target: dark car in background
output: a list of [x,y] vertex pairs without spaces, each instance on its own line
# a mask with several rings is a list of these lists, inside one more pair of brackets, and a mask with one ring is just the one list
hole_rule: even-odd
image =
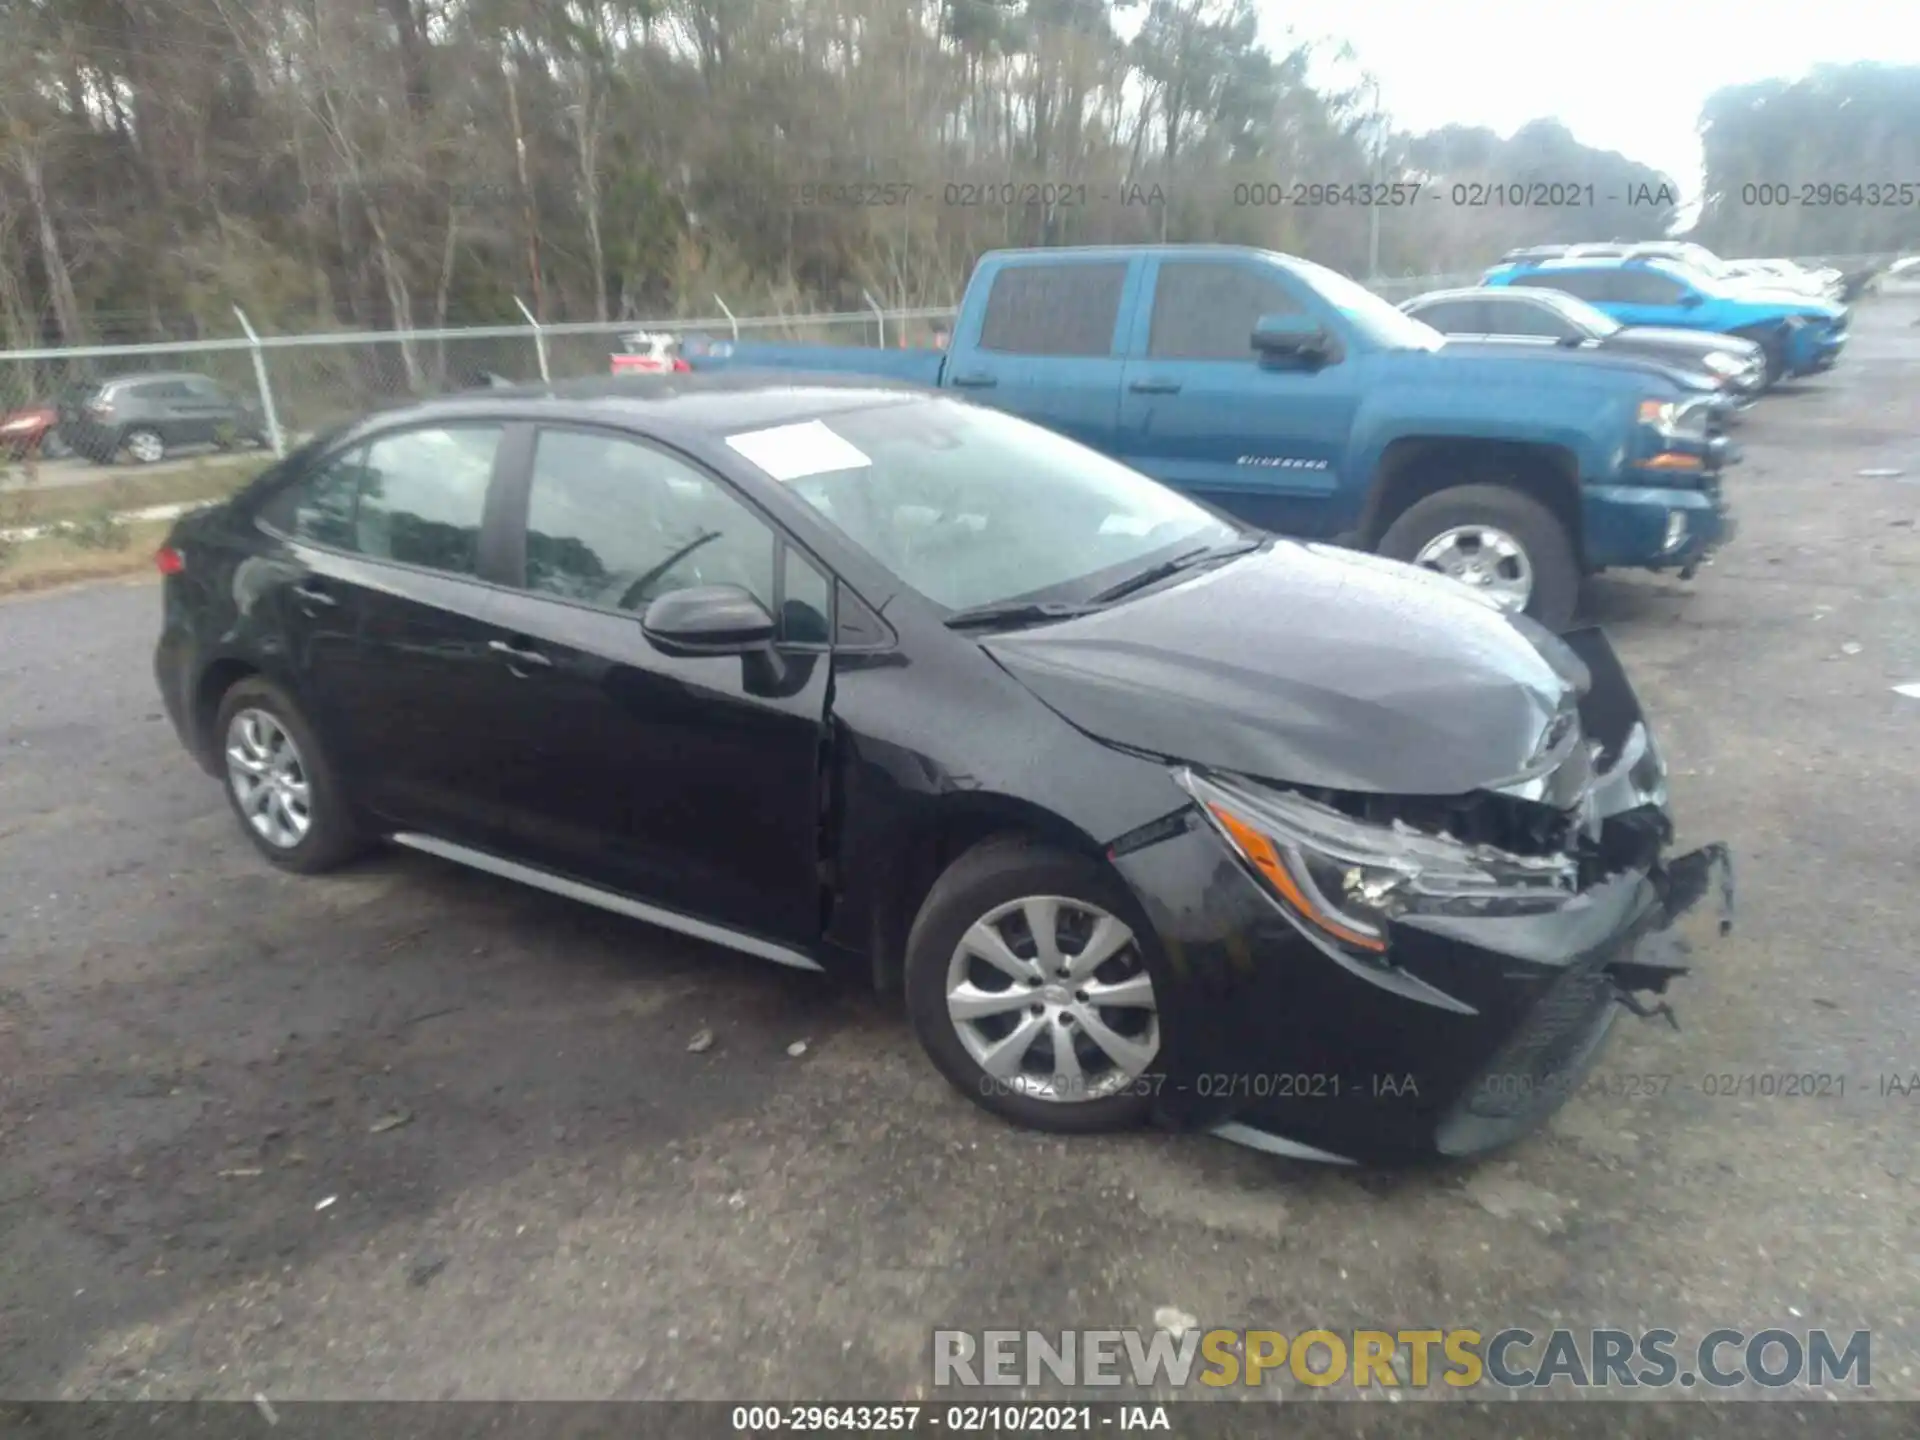
[[1402,303],[1401,309],[1449,337],[1479,341],[1544,345],[1643,359],[1659,365],[1695,388],[1720,390],[1740,405],[1749,404],[1765,388],[1766,358],[1761,345],[1741,337],[1689,330],[1624,325],[1578,297],[1555,290],[1473,287],[1429,292]]
[[157,558],[166,577],[156,676],[174,727],[266,859],[299,873],[335,867],[378,838],[774,961],[897,990],[932,1063],[969,1099],[1017,1123],[1068,1133],[1160,1121],[1323,1162],[1471,1155],[1518,1137],[1568,1096],[1616,1017],[1687,968],[1679,947],[1727,866],[1720,846],[1671,857],[1665,767],[1625,676],[1597,630],[1561,638],[1454,580],[1391,560],[1262,534],[1066,437],[991,408],[880,382],[719,373],[469,393],[382,415],[308,445],[225,504],[181,520]]
[[264,424],[256,407],[206,376],[190,372],[165,372],[111,377],[76,388],[61,399],[59,419],[61,433],[74,451],[99,463],[110,463],[123,451],[141,464],[153,464],[180,449],[205,445],[227,448],[240,444],[266,444]]

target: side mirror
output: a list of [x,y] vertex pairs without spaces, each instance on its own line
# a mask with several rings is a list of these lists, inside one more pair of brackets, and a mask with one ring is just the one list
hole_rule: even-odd
[[1681,307],[1688,309],[1696,308],[1703,304],[1703,297],[1696,292],[1689,291],[1683,294],[1678,302]]
[[1310,361],[1324,359],[1332,350],[1332,339],[1319,322],[1308,316],[1295,314],[1273,314],[1260,317],[1251,335],[1252,348],[1264,358],[1296,358]]
[[730,584],[684,588],[661,596],[652,602],[642,618],[642,634],[662,654],[678,657],[744,655],[770,647],[775,634],[775,621],[764,605],[748,591]]

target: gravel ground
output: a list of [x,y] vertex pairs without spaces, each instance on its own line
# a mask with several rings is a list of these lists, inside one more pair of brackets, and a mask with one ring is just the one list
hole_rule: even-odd
[[[1920,675],[1920,328],[1891,303],[1866,310],[1842,368],[1764,403],[1743,426],[1739,542],[1694,582],[1602,576],[1588,601],[1624,653],[1667,745],[1684,841],[1730,839],[1741,867],[1741,929],[1676,998],[1683,1030],[1628,1021],[1616,1030],[1601,1073],[1671,1076],[1660,1095],[1576,1098],[1541,1135],[1476,1168],[1365,1176],[1291,1165],[1197,1136],[1062,1140],[1010,1131],[945,1088],[889,1004],[415,855],[389,853],[324,881],[281,877],[257,859],[163,720],[148,668],[157,600],[151,584],[105,586],[0,604],[0,1398],[911,1398],[929,1388],[931,1328],[1147,1326],[1169,1305],[1212,1327],[1622,1326],[1872,1329],[1875,1396],[1920,1399],[1920,1098],[1882,1094],[1883,1078],[1920,1072],[1914,940],[1920,702],[1892,690]],[[1814,1072],[1843,1078],[1844,1096],[1783,1098],[1744,1077]]]

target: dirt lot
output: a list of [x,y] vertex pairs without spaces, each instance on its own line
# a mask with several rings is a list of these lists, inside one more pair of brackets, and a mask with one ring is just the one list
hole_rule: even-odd
[[[1146,1326],[1169,1304],[1214,1327],[1666,1326],[1694,1338],[1717,1326],[1872,1329],[1874,1395],[1920,1399],[1920,1098],[1883,1095],[1883,1078],[1920,1072],[1920,991],[1914,940],[1920,861],[1920,703],[1891,689],[1920,679],[1920,338],[1911,308],[1869,310],[1841,370],[1765,402],[1743,427],[1739,543],[1693,583],[1603,576],[1589,598],[1625,653],[1667,743],[1684,840],[1729,838],[1741,865],[1741,928],[1719,964],[1684,984],[1679,1031],[1630,1021],[1616,1032],[1602,1071],[1671,1076],[1658,1097],[1576,1099],[1541,1136],[1475,1169],[1374,1177],[1294,1166],[1196,1136],[1063,1141],[1009,1131],[946,1090],[889,1007],[794,974],[415,856],[391,853],[328,881],[284,879],[257,859],[163,720],[148,668],[157,597],[141,582],[0,603],[0,1397],[910,1398],[929,1384],[933,1326]],[[1760,1075],[1840,1076],[1845,1095],[1782,1099]]]

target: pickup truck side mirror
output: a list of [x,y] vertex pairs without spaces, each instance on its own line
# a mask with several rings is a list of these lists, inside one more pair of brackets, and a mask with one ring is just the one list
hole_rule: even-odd
[[1285,358],[1315,362],[1325,359],[1333,350],[1332,339],[1318,321],[1306,315],[1282,313],[1263,316],[1257,321],[1251,337],[1252,348],[1264,359]]
[[1683,308],[1690,309],[1697,308],[1703,304],[1703,297],[1697,292],[1688,291],[1682,294],[1677,303]]

